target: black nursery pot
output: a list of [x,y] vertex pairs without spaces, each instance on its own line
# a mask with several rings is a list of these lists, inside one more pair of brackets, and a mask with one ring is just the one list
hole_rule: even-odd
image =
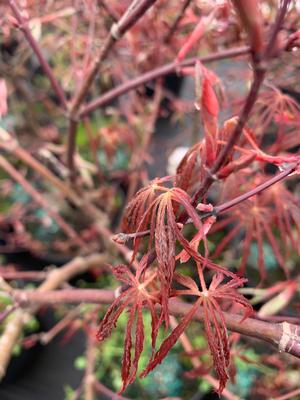
[[[85,351],[85,343],[83,333],[79,331],[66,343],[62,345],[62,340],[64,332],[53,339],[48,345],[44,346],[38,344],[28,349],[23,349],[20,355],[12,358],[8,367],[6,375],[0,384],[0,400],[65,400],[64,386],[69,385],[75,389],[82,378],[82,372],[74,369],[74,360]],[[38,314],[38,318],[40,325],[39,331],[45,332],[49,330],[56,322],[53,311],[44,309]]]
[[[175,73],[171,73],[163,77],[163,85],[165,89],[173,95],[178,96],[182,87],[183,81],[184,81],[184,77],[180,76]],[[168,114],[168,118],[172,116],[172,109],[169,98],[164,98],[161,104],[162,108],[166,110]],[[150,98],[152,99],[154,95],[154,84],[153,82],[151,83],[146,85],[146,95]]]
[[[0,383],[0,400],[41,400],[64,400],[65,397],[63,388],[66,383],[76,388],[81,378],[81,373],[75,369],[73,364],[75,359],[84,352],[84,339],[81,332],[76,333],[72,339],[62,347],[61,341],[63,333],[45,346],[38,343],[29,348],[22,347],[20,354],[12,357],[9,364],[5,375],[3,379]],[[12,264],[22,271],[38,271],[43,270],[46,266],[53,265],[60,267],[72,259],[66,256],[47,253],[41,254],[35,254],[25,249],[17,249],[14,251],[2,253],[4,264]],[[57,322],[54,316],[54,312],[50,309],[43,307],[36,316],[40,327],[34,332],[28,332],[28,335],[49,331]],[[81,278],[90,282],[93,278],[90,274],[85,274],[77,277],[71,283],[75,284],[77,279]],[[0,245],[5,246],[5,241],[0,231]],[[31,281],[18,281],[21,287]]]
[[[36,344],[36,345],[30,348],[22,348],[21,352],[17,355],[13,355],[7,368],[7,370],[0,384],[0,397],[2,400],[1,392],[5,390],[6,387],[16,383],[24,374],[25,371],[28,371],[35,361],[39,353],[42,349],[42,346],[40,344]],[[40,329],[33,333],[38,333],[42,330]],[[41,327],[40,319],[38,318]]]

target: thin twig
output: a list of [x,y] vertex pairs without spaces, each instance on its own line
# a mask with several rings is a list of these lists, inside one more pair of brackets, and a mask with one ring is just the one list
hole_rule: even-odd
[[84,241],[80,238],[73,228],[63,219],[59,213],[50,206],[48,202],[12,165],[4,157],[0,155],[0,167],[4,169],[15,181],[19,183],[28,194],[43,208],[47,211],[47,212],[55,221],[61,228],[65,234],[75,241],[80,247],[84,247],[85,245]]
[[[16,344],[22,332],[25,323],[30,319],[31,315],[38,310],[38,306],[36,304],[25,310],[19,309],[14,312],[6,325],[0,338],[0,381],[5,374],[7,367],[11,357],[14,345]],[[52,270],[45,281],[34,292],[41,293],[56,289],[76,275],[81,274],[96,266],[105,262],[105,257],[101,254],[96,253],[84,258],[81,257],[77,257],[59,269]]]
[[113,9],[109,3],[104,0],[98,0],[98,3],[100,7],[104,7],[103,8],[114,21],[115,22],[117,22],[118,21],[120,17],[117,12]]
[[300,162],[295,164],[294,164],[287,168],[283,171],[266,181],[259,185],[253,189],[233,199],[226,202],[221,205],[214,207],[213,213],[219,214],[226,211],[231,208],[256,195],[267,189],[287,177],[294,172],[297,168]]
[[74,204],[80,206],[82,201],[74,191],[63,181],[56,176],[47,168],[31,155],[27,150],[20,146],[16,138],[4,129],[0,128],[0,148],[3,149],[12,154],[17,158],[22,161],[33,169],[52,184],[59,190],[59,192],[69,199]]
[[26,280],[41,281],[45,279],[47,275],[47,272],[41,271],[17,271],[8,269],[4,267],[0,267],[0,276],[5,279],[8,280]]
[[80,88],[73,98],[70,110],[70,122],[68,136],[67,157],[67,161],[71,180],[74,181],[75,177],[74,155],[76,148],[76,137],[78,121],[78,111],[92,84],[99,70],[101,65],[114,45],[116,41],[120,39],[144,14],[155,2],[157,0],[142,0],[138,2],[134,0],[117,23],[114,23],[111,28],[108,35],[101,46],[99,53],[96,59],[92,64],[84,79]]
[[156,83],[154,91],[154,98],[152,104],[152,110],[148,120],[145,126],[142,143],[140,147],[136,150],[131,159],[129,169],[134,171],[131,175],[126,197],[125,206],[129,202],[136,191],[138,184],[141,170],[145,160],[147,151],[148,151],[152,136],[154,132],[157,119],[159,115],[160,106],[162,98],[163,93],[162,88],[162,83],[160,79]]
[[300,388],[299,388],[295,390],[285,394],[285,395],[280,396],[275,398],[272,398],[272,400],[287,400],[292,398],[300,394]]
[[7,307],[4,311],[0,313],[0,324],[10,315],[20,306],[17,304],[13,304],[15,305],[11,305]]
[[108,388],[100,382],[99,381],[95,381],[94,386],[95,384],[95,390],[99,393],[101,393],[108,397],[112,400],[130,400],[129,398],[122,396],[114,392]]
[[39,61],[41,66],[43,69],[51,84],[53,89],[57,96],[63,108],[67,110],[67,101],[63,90],[54,75],[52,69],[42,53],[41,49],[38,42],[36,41],[31,32],[26,21],[24,20],[15,0],[9,0],[9,4],[19,24],[19,27],[22,31],[29,44]]
[[[194,195],[193,200],[194,204],[202,198],[206,193],[215,180],[215,176],[222,166],[224,165],[231,154],[235,145],[239,139],[241,135],[255,103],[257,99],[260,87],[263,82],[266,72],[266,63],[275,45],[275,40],[285,15],[287,8],[287,4],[289,4],[290,0],[283,0],[283,6],[279,9],[276,20],[273,27],[270,39],[262,58],[259,62],[253,64],[254,68],[254,78],[251,87],[239,116],[237,125],[235,127],[226,144],[221,150],[210,171],[208,171],[200,187]],[[185,218],[182,215],[180,222]]]
[[85,374],[83,379],[84,385],[84,396],[85,400],[94,400],[95,385],[94,384],[96,380],[95,374],[96,358],[96,339],[95,334],[91,333],[97,328],[94,320],[90,326],[91,332],[87,332],[86,341],[87,341],[86,356],[86,365]]
[[277,14],[276,19],[271,31],[268,44],[267,45],[263,57],[265,61],[269,60],[272,55],[274,49],[276,45],[277,35],[281,28],[285,17],[288,10],[289,5],[291,2],[291,0],[281,0],[280,3],[280,8],[278,13]]
[[65,316],[56,323],[49,331],[40,333],[39,336],[39,340],[41,344],[46,345],[53,340],[54,337],[56,336],[69,325],[71,321],[72,321],[80,315],[80,304],[78,307],[74,308],[68,312]]
[[181,5],[181,7],[170,28],[168,33],[165,38],[164,41],[165,44],[168,44],[171,39],[176,31],[180,22],[183,17],[186,10],[190,4],[191,2],[191,0],[184,0]]
[[83,392],[83,385],[80,385],[75,391],[72,396],[70,400],[79,400]]
[[[292,174],[297,168],[300,163],[300,161],[292,165],[273,177],[254,188],[240,195],[235,198],[225,202],[224,203],[214,207],[212,211],[202,214],[200,217],[202,220],[210,216],[214,215],[218,215],[229,210],[230,209],[252,197],[262,192]],[[151,233],[149,229],[147,230],[138,232],[130,233],[125,233],[121,232],[112,236],[112,240],[113,240],[117,243],[125,243],[130,240],[141,237],[147,236]],[[177,223],[180,228],[183,224]],[[187,223],[191,222],[188,219],[186,222]]]

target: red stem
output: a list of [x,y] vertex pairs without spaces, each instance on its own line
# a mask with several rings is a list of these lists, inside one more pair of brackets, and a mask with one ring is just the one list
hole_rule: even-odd
[[186,60],[180,63],[176,61],[154,69],[141,75],[138,77],[128,81],[110,90],[91,102],[84,106],[82,110],[79,114],[79,117],[84,117],[98,108],[108,103],[114,99],[141,85],[160,77],[167,75],[172,72],[174,72],[180,68],[194,65],[197,60],[199,60],[204,63],[244,55],[250,52],[249,46],[244,46],[242,47],[236,48],[215,53],[202,57],[194,57]]
[[[194,204],[205,195],[209,188],[216,179],[216,174],[225,163],[228,158],[231,154],[235,145],[240,137],[254,105],[257,99],[260,87],[264,79],[266,72],[266,62],[270,56],[275,45],[275,41],[279,30],[283,21],[290,0],[283,0],[283,5],[279,10],[274,24],[272,29],[270,39],[267,45],[261,61],[253,64],[254,66],[254,79],[244,105],[239,115],[238,122],[228,140],[226,145],[222,148],[215,162],[210,171],[208,171],[200,187],[193,197],[193,202]],[[183,214],[180,219],[181,223],[187,216]]]
[[289,175],[294,171],[295,171],[299,164],[300,163],[296,163],[270,179],[251,190],[237,197],[222,204],[218,206],[214,207],[214,213],[218,214],[224,212],[233,207],[248,199],[253,196],[263,191],[278,182],[282,180]]
[[[201,219],[207,218],[212,215],[217,215],[227,211],[233,207],[271,187],[273,185],[279,182],[288,176],[295,171],[300,163],[300,160],[298,163],[294,164],[278,174],[261,184],[247,192],[235,198],[225,202],[224,203],[214,207],[212,212],[208,212],[201,215]],[[125,233],[118,233],[111,238],[117,243],[125,243],[129,240],[140,237],[148,236],[151,230],[146,230],[144,231],[136,232],[127,234]]]
[[[281,350],[300,358],[300,326],[286,323],[288,322],[278,323],[272,323],[251,318],[248,318],[241,323],[242,315],[223,312],[226,324],[229,330],[236,332],[268,342],[276,346]],[[67,289],[65,290],[35,291],[13,290],[10,294],[15,301],[26,306],[30,304],[38,305],[47,304],[55,305],[53,304],[69,303],[73,304],[80,303],[111,304],[115,299],[115,291],[106,289]],[[178,315],[186,315],[190,310],[192,305],[176,299],[169,299],[169,310],[171,314]],[[202,321],[204,317],[202,307],[201,306],[195,315],[195,318]]]

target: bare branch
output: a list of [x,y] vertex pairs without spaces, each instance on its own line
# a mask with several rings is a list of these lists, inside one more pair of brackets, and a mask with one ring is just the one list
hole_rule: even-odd
[[118,22],[113,24],[107,37],[104,41],[102,46],[96,59],[91,66],[81,86],[75,95],[70,108],[70,123],[68,137],[67,160],[68,166],[71,176],[71,181],[75,179],[74,153],[76,148],[76,136],[78,120],[78,111],[96,76],[102,63],[105,59],[115,43],[118,40],[134,25],[155,2],[157,0],[142,0],[138,2],[133,0],[131,4]]
[[43,69],[50,82],[52,87],[64,109],[67,109],[67,101],[63,90],[54,75],[52,69],[47,61],[44,56],[40,48],[39,43],[35,39],[32,34],[18,7],[15,0],[9,0],[9,4],[19,24],[19,27],[23,33],[29,44],[39,61],[41,66]]
[[177,70],[182,67],[192,66],[199,60],[204,63],[235,57],[248,54],[250,50],[249,46],[245,46],[211,54],[200,58],[194,57],[186,60],[180,63],[176,61],[173,62],[154,69],[122,84],[108,91],[96,99],[84,106],[79,114],[80,118],[87,116],[89,114],[98,108],[108,103],[114,99],[134,89],[139,86],[163,76],[165,76]]
[[[300,326],[294,325],[286,322],[280,323],[272,323],[252,318],[248,318],[241,322],[242,316],[237,314],[227,313],[223,313],[227,327],[232,331],[268,342],[277,347],[279,351],[283,351],[300,358]],[[75,304],[83,302],[95,304],[111,304],[115,298],[115,293],[113,290],[99,289],[79,289],[73,290],[65,289],[67,290],[31,291],[15,290],[11,292],[12,298],[19,303],[24,306],[31,304],[36,306],[46,304],[55,304],[68,303]],[[174,315],[186,315],[190,310],[193,305],[174,299],[169,299],[169,312]],[[195,316],[196,319],[202,321],[204,317],[201,306],[199,309]]]
[[[19,309],[14,312],[5,326],[2,334],[0,338],[0,381],[5,374],[5,373],[12,354],[13,348],[21,334],[25,323],[31,318],[31,314],[35,313],[38,309],[37,305],[31,305],[33,306],[25,310]],[[58,288],[65,282],[66,282],[76,275],[81,274],[93,267],[105,262],[105,257],[101,254],[93,254],[84,258],[80,257],[75,258],[64,266],[59,269],[51,271],[46,279],[38,288],[35,292],[41,294]]]

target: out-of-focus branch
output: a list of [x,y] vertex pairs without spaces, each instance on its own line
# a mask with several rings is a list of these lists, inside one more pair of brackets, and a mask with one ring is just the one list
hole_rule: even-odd
[[95,61],[93,62],[78,91],[75,95],[70,108],[70,122],[68,138],[67,159],[68,167],[71,175],[71,179],[74,178],[74,154],[76,147],[76,136],[78,121],[78,111],[92,84],[98,72],[101,65],[114,45],[116,41],[120,39],[145,13],[155,2],[157,0],[143,0],[139,1],[133,0],[128,8],[119,21],[113,24],[107,36],[102,45]]
[[297,389],[292,391],[288,393],[287,393],[284,395],[274,398],[272,399],[275,400],[287,400],[291,399],[300,394],[300,388]]
[[[103,264],[107,260],[103,254],[93,254],[84,258],[80,257],[75,258],[64,266],[58,269],[52,270],[45,281],[33,292],[41,294],[44,292],[48,293],[50,291],[58,288],[65,282],[66,282],[76,275],[81,274],[96,266]],[[38,310],[38,306],[36,304],[24,309],[26,310],[19,309],[14,312],[9,320],[6,324],[0,339],[0,381],[5,374],[8,364],[10,360],[14,345],[17,343],[23,329],[25,323],[30,319],[31,315]],[[9,292],[11,289],[7,288]]]
[[[95,391],[95,386],[94,384],[96,380],[95,374],[96,354],[96,339],[95,335],[91,332],[87,332],[86,340],[87,344],[86,351],[86,365],[85,374],[83,379],[84,387],[84,396],[85,400],[94,400],[95,396],[94,397]],[[89,328],[96,331],[96,326],[94,321]]]
[[20,30],[22,31],[29,44],[39,61],[41,66],[43,69],[50,82],[52,87],[64,109],[67,109],[67,101],[63,90],[54,75],[52,69],[47,61],[44,56],[38,43],[33,36],[29,28],[27,23],[23,17],[21,13],[15,0],[9,0],[8,2],[15,17],[19,25]]
[[191,2],[191,0],[183,0],[179,11],[172,24],[169,29],[168,33],[164,39],[164,43],[167,44],[168,44],[171,39],[176,31],[178,27],[180,22],[183,17],[186,10],[190,4]]
[[242,0],[244,1],[237,0],[233,0],[233,3],[239,15],[242,22],[243,28],[247,31],[251,47],[253,60],[255,62],[259,60],[263,49],[264,40],[263,39],[263,21],[260,9],[260,5],[258,0]]
[[[127,81],[124,83],[108,91],[96,99],[85,105],[79,113],[80,118],[87,116],[87,115],[118,97],[134,89],[139,86],[163,76],[165,76],[183,67],[193,66],[198,59],[201,63],[205,63],[236,57],[249,54],[251,50],[249,46],[244,46],[210,54],[206,56],[189,58],[180,63],[176,61],[156,68],[137,77]],[[290,50],[291,42],[288,37],[283,49],[288,51]]]
[[104,9],[112,19],[116,22],[119,20],[119,16],[117,12],[111,7],[110,3],[104,0],[98,0],[98,5]]
[[48,214],[52,217],[65,233],[68,236],[72,239],[82,248],[85,244],[75,231],[61,216],[55,209],[51,207],[46,199],[30,184],[12,164],[1,155],[0,156],[0,167],[10,175],[14,180],[20,184],[29,196],[33,198],[40,206],[46,210]]
[[74,191],[69,187],[67,183],[63,181],[56,176],[47,168],[37,160],[25,149],[19,145],[18,140],[5,130],[0,127],[0,148],[3,149],[12,154],[17,158],[22,161],[33,169],[58,189],[60,193],[70,200],[74,205],[80,206],[82,201]]
[[129,398],[122,396],[114,392],[108,388],[100,382],[99,381],[95,381],[94,385],[95,389],[99,394],[103,394],[104,395],[112,400],[130,400]]
[[10,360],[12,353],[14,347],[17,342],[22,331],[24,325],[30,318],[30,314],[21,309],[17,309],[11,317],[7,323],[0,338],[0,381],[4,376],[6,372],[7,366]]
[[133,155],[131,159],[129,169],[134,171],[130,176],[130,181],[126,197],[126,201],[125,204],[127,204],[134,194],[137,188],[139,180],[140,173],[145,160],[147,151],[148,151],[152,136],[155,130],[155,125],[158,117],[163,93],[162,88],[162,83],[160,79],[158,82],[156,82],[154,93],[154,98],[151,106],[152,110],[145,126],[142,143],[138,150]]
[[183,67],[191,66],[195,64],[197,60],[199,60],[204,63],[235,57],[248,54],[250,50],[250,46],[244,46],[242,47],[226,50],[208,55],[203,57],[194,57],[186,60],[180,63],[176,61],[173,62],[154,69],[124,83],[108,91],[96,99],[85,105],[78,115],[83,118],[98,108],[108,103],[114,99],[134,89],[139,86],[163,76],[165,76]]

